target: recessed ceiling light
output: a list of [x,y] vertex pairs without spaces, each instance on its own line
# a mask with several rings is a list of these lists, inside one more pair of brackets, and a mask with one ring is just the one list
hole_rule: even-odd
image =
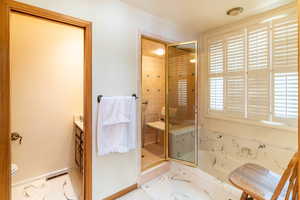
[[242,13],[244,10],[242,7],[236,7],[234,8],[233,8],[227,11],[227,15],[232,16],[236,16]]
[[165,54],[165,50],[162,48],[161,48],[154,50],[153,53],[159,56],[161,56]]
[[260,22],[263,23],[270,22],[270,21],[283,18],[287,16],[287,14],[281,14],[283,15],[279,15],[268,18]]

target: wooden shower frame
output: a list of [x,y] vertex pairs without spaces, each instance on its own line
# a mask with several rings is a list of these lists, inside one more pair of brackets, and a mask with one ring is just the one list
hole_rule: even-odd
[[9,39],[10,35],[9,24],[9,17],[11,12],[16,12],[25,14],[78,27],[83,28],[84,30],[84,128],[85,132],[84,161],[84,200],[92,200],[92,24],[91,22],[75,18],[51,11],[11,0],[0,0],[0,200],[11,200],[11,160],[10,137],[10,70]]

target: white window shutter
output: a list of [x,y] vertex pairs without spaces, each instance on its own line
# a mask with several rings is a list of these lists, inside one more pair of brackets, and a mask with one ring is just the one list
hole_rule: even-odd
[[215,40],[209,40],[207,48],[208,58],[208,73],[209,111],[222,111],[222,115],[237,118],[243,118],[256,121],[267,120],[284,122],[286,125],[295,127],[298,116],[298,18],[294,11],[290,10],[285,17],[277,19],[264,23],[259,20],[256,24],[233,31],[223,35],[214,35]]
[[209,109],[212,111],[223,111],[224,107],[224,98],[223,94],[224,86],[224,82],[223,77],[212,77],[210,78],[209,79]]
[[272,30],[273,40],[272,56],[273,70],[273,119],[277,121],[285,122],[287,124],[292,123],[297,120],[298,114],[298,20],[296,15],[272,21],[273,32]]
[[220,73],[224,72],[224,45],[223,40],[217,40],[215,41],[209,42],[208,54],[209,60],[209,73],[211,74],[216,73]]
[[274,69],[293,68],[297,71],[298,63],[298,21],[296,16],[292,16],[294,17],[285,18],[273,21],[272,25],[273,29],[272,33],[273,37],[272,40],[273,42],[272,47],[273,67]]
[[274,117],[282,119],[297,119],[298,113],[298,73],[296,72],[288,72],[286,73],[275,73],[274,76]]
[[268,70],[257,70],[249,72],[248,71],[247,87],[248,85],[247,94],[247,110],[248,118],[252,120],[269,120],[269,111],[270,107],[269,98],[269,75]]
[[227,37],[226,38],[226,48],[227,72],[233,72],[244,71],[245,69],[245,34],[244,32],[240,32],[240,33],[233,34]]
[[269,25],[258,25],[260,26],[256,26],[250,27],[248,29],[248,47],[247,51],[248,56],[247,61],[248,59],[248,70],[265,69],[269,68]]
[[267,24],[260,25],[249,27],[247,30],[248,37],[247,40],[247,65],[248,69],[247,78],[247,118],[249,119],[258,121],[263,120],[269,120],[270,110],[270,89],[269,66],[269,44],[269,40],[270,28],[269,23]]
[[243,118],[245,111],[245,70],[245,31],[233,33],[225,37],[226,45],[226,73],[225,78],[226,84],[225,107],[225,111],[227,116],[238,118]]
[[226,76],[226,114],[232,117],[242,118],[244,117],[245,109],[245,100],[244,102],[245,90],[244,75],[235,75],[233,76]]

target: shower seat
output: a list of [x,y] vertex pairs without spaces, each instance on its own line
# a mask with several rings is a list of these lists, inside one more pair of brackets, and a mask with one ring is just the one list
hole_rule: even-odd
[[156,130],[157,130],[156,139],[156,143],[158,143],[158,138],[159,132],[164,132],[165,130],[165,122],[163,121],[157,121],[153,122],[150,122],[146,123],[147,126],[152,128]]

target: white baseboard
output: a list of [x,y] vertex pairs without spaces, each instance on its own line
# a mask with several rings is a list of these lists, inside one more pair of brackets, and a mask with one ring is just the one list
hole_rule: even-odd
[[44,179],[55,176],[68,172],[70,168],[65,168],[63,169],[62,169],[50,172],[39,176],[23,180],[16,183],[12,184],[12,187],[16,187],[24,184],[28,184],[29,183],[40,179]]

